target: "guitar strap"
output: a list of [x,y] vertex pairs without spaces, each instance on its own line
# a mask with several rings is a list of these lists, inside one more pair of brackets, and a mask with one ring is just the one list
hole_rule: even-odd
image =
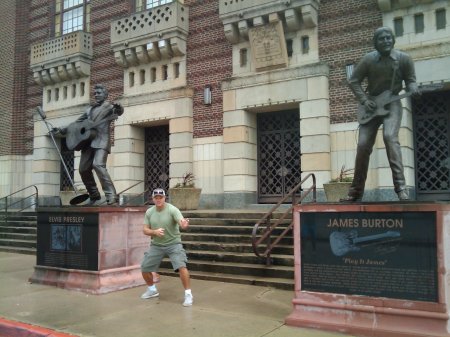
[[[95,122],[104,119],[108,114],[109,113],[112,106],[108,101],[104,101],[102,105],[98,106],[95,106],[91,107],[90,112],[90,116],[91,120]],[[97,109],[96,114],[97,115],[93,116],[94,109]]]
[[397,60],[394,60],[394,62],[392,66],[393,68],[393,72],[391,82],[391,86],[390,90],[393,95],[394,82],[395,82],[396,73],[398,69],[399,65]]

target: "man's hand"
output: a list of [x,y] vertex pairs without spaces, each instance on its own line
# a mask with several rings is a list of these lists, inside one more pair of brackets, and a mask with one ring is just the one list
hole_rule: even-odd
[[50,132],[54,135],[64,135],[66,133],[66,129],[64,128],[63,128],[56,127],[52,128]]
[[367,112],[368,111],[373,111],[377,108],[377,104],[373,101],[369,99],[368,99],[364,102],[364,106]]
[[412,89],[408,91],[410,92],[412,97],[415,98],[417,98],[421,96],[421,92],[418,87],[414,87],[416,88],[412,88]]
[[152,235],[158,237],[162,237],[164,236],[164,232],[165,232],[164,228],[159,228],[155,230],[154,229]]
[[189,219],[186,219],[184,218],[180,220],[180,224],[179,222],[181,228],[183,229],[187,229],[189,225]]
[[113,113],[119,116],[121,116],[123,113],[123,108],[120,103],[115,102],[111,103],[113,104]]

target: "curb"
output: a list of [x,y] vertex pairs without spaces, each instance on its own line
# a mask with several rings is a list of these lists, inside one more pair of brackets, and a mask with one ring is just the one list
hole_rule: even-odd
[[8,320],[0,316],[0,337],[76,337],[78,336],[63,333],[59,332],[53,330],[40,327],[15,321]]

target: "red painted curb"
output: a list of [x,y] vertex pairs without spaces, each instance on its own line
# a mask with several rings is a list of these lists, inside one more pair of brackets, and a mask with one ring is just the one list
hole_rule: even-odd
[[77,337],[77,336],[54,331],[54,330],[44,328],[28,324],[15,321],[8,320],[0,316],[0,336],[3,337]]

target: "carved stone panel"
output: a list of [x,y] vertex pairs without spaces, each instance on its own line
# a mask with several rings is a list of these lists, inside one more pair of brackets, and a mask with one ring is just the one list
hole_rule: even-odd
[[255,71],[264,71],[273,69],[286,67],[288,62],[286,44],[284,33],[281,21],[277,21],[262,26],[254,27],[249,30],[249,38],[251,46],[252,59],[255,66]]

